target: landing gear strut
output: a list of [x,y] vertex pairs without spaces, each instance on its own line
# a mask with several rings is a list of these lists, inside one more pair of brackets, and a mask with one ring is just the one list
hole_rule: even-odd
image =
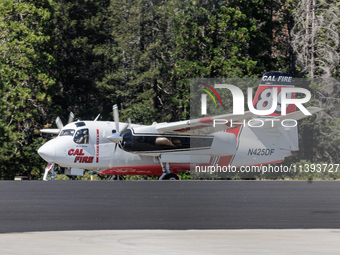
[[119,176],[121,175],[112,175],[109,180],[121,180],[123,179]]
[[57,175],[56,171],[55,170],[57,167],[55,163],[48,163],[48,165],[46,166],[44,175],[43,180],[46,181],[47,181],[47,177],[50,176],[50,180],[54,180],[54,179]]
[[158,159],[162,167],[163,174],[160,176],[159,180],[179,180],[179,178],[175,173],[174,175],[170,169],[170,165],[169,163],[165,163],[161,162],[160,158],[158,156]]

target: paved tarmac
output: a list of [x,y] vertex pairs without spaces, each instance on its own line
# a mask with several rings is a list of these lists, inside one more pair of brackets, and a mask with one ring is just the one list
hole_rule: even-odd
[[52,182],[34,181],[2,181],[0,185],[0,255],[99,254],[208,254],[340,254],[340,249],[340,182],[334,181],[307,182],[303,181],[56,181]]
[[301,181],[52,181],[48,182],[38,181],[0,181],[0,233],[43,231],[94,230],[127,230],[150,229],[167,230],[214,229],[306,229],[317,228],[340,229],[340,181],[317,181],[313,182]]
[[338,255],[340,251],[340,245],[339,243],[340,231],[336,230],[323,229],[305,230],[287,230],[282,230],[119,230],[87,231],[31,232],[7,234],[0,234],[0,254],[5,255],[51,255],[68,254],[91,255],[95,254],[106,255],[129,255],[133,254],[138,255],[164,255],[183,254],[188,255],[197,254],[201,255],[240,254],[254,255],[255,254],[263,255],[298,254],[318,255],[323,254],[334,254]]

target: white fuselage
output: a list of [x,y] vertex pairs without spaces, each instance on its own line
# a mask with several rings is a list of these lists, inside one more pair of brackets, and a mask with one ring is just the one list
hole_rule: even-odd
[[[99,172],[112,168],[119,167],[139,166],[148,165],[159,165],[159,163],[153,161],[153,157],[147,157],[123,151],[114,143],[107,139],[107,137],[116,131],[115,124],[114,122],[95,121],[83,121],[84,125],[79,126],[79,122],[70,123],[63,128],[58,136],[44,144],[38,151],[39,155],[48,162],[52,162],[67,168],[79,168]],[[120,123],[120,128],[126,124],[124,123]],[[80,139],[78,134],[82,133]]]

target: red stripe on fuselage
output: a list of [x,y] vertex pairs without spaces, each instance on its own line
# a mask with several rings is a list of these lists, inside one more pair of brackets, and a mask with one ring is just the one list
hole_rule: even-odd
[[[110,168],[101,172],[101,174],[110,175],[162,175],[163,173],[161,165],[157,165],[152,165],[132,166],[128,166],[116,167]],[[170,164],[170,168],[171,170],[174,174],[178,174],[178,173],[186,170],[190,170],[190,164]]]
[[[230,156],[226,156],[220,157],[219,161],[216,163],[220,166],[229,166],[231,163],[235,155],[228,155]],[[235,128],[226,130],[226,132],[234,134],[236,137],[236,147],[238,148],[240,132],[241,132],[242,126],[240,126]]]
[[99,129],[95,130],[97,131],[96,144],[96,163],[100,162],[99,161]]

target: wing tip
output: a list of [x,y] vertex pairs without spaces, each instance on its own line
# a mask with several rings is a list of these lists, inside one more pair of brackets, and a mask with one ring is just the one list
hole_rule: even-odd
[[60,131],[59,129],[42,129],[38,131],[41,133],[54,134],[58,135]]

